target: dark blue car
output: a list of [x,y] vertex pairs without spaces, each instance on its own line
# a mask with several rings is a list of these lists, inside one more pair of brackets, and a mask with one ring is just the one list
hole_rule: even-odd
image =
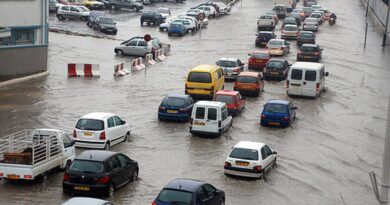
[[190,119],[194,102],[192,98],[188,95],[182,94],[169,94],[169,95],[165,97],[159,107],[158,116],[159,120],[172,120],[187,121]]
[[176,22],[172,22],[169,27],[168,30],[168,36],[170,36],[174,34],[179,35],[177,36],[182,36],[186,34],[187,31],[185,26],[181,23]]
[[152,205],[199,205],[225,205],[225,195],[224,191],[217,189],[213,186],[207,183],[200,181],[188,179],[175,179],[170,182],[161,190],[159,194],[153,202]]
[[277,126],[288,127],[290,124],[295,118],[296,113],[295,111],[297,108],[293,106],[293,105],[290,101],[284,100],[269,100],[264,106],[263,110],[261,114],[261,125],[266,126]]

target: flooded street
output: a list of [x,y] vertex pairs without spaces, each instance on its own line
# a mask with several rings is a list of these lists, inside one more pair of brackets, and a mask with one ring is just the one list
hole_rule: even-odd
[[[191,178],[208,182],[225,191],[227,205],[271,204],[280,205],[361,205],[376,204],[369,177],[368,171],[381,172],[387,108],[390,89],[390,48],[381,49],[382,36],[373,27],[369,28],[367,47],[363,48],[364,37],[365,11],[359,1],[339,0],[336,5],[335,1],[318,1],[322,6],[336,13],[338,17],[336,25],[330,27],[327,22],[320,26],[316,41],[324,50],[322,62],[330,74],[327,81],[328,92],[316,99],[289,98],[286,94],[285,81],[266,81],[265,91],[259,98],[247,98],[246,107],[239,117],[234,118],[233,126],[220,137],[213,139],[198,137],[189,133],[189,123],[159,122],[157,118],[158,107],[164,96],[170,93],[184,93],[184,84],[188,70],[200,64],[214,64],[220,57],[236,57],[247,63],[248,53],[256,48],[254,44],[257,31],[256,24],[258,16],[273,8],[273,2],[266,0],[244,0],[235,4],[229,15],[210,20],[208,27],[200,33],[188,34],[183,37],[168,37],[167,32],[161,32],[155,27],[140,26],[140,14],[129,11],[109,11],[117,22],[118,34],[115,40],[50,33],[49,60],[49,74],[46,78],[22,83],[0,89],[0,137],[27,128],[55,128],[71,133],[78,119],[85,114],[98,111],[116,113],[131,125],[132,135],[130,141],[111,147],[113,151],[121,152],[140,163],[139,181],[130,183],[117,191],[113,197],[107,199],[115,204],[150,205],[161,189],[173,178]],[[267,176],[267,180],[246,180],[223,176],[223,165],[231,147],[241,140],[265,142],[278,152],[278,167]],[[115,63],[124,62],[129,70],[132,57],[115,55],[114,49],[121,41],[136,36],[142,36],[148,33],[171,45],[171,52],[166,60],[121,78],[114,78],[113,71]],[[71,197],[63,194],[61,186],[63,171],[51,174],[45,184],[0,182],[0,204],[59,204]],[[269,99],[291,99],[298,108],[297,119],[288,129],[260,127],[260,113],[263,106]],[[67,78],[67,63],[100,63],[100,78],[87,79],[81,78]],[[59,21],[53,14],[50,18],[50,26],[88,34],[104,36],[86,26],[84,21]],[[188,0],[184,4],[160,3],[145,8],[169,7],[172,13],[177,15],[204,1]],[[296,61],[297,41],[291,41],[291,51],[287,58],[291,64]],[[227,82],[224,89],[233,89],[233,82]],[[280,37],[281,21],[274,32]],[[298,7],[302,7],[301,0]]]

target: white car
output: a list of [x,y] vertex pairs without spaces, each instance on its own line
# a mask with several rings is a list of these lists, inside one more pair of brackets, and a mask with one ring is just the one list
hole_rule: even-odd
[[128,123],[124,121],[115,114],[109,113],[96,112],[94,113],[86,114],[79,119],[74,129],[73,138],[75,142],[75,146],[78,147],[104,149],[108,150],[112,146],[121,142],[125,142],[130,136],[131,131]]
[[157,12],[161,14],[164,18],[166,18],[170,16],[171,16],[171,12],[169,8],[161,7],[157,9]]
[[94,198],[84,197],[74,197],[61,204],[64,205],[78,205],[82,204],[87,205],[113,205],[112,203],[104,200]]
[[268,48],[270,55],[274,56],[276,55],[283,56],[289,53],[290,51],[290,43],[283,39],[271,39],[268,43],[266,47]]
[[217,12],[213,6],[203,6],[203,5],[196,8],[197,9],[204,13],[206,17],[210,18],[211,17],[215,18],[217,16]]
[[171,23],[180,23],[184,25],[186,29],[186,32],[191,31],[191,32],[195,32],[197,30],[197,26],[193,20],[186,19],[184,18],[175,18],[177,19],[173,19],[172,21],[161,24],[160,24],[159,29],[160,31],[167,30],[168,30],[169,27]]
[[224,166],[224,173],[227,175],[232,175],[245,177],[256,178],[262,178],[268,171],[276,166],[277,152],[270,149],[268,145],[258,142],[240,141],[233,147],[229,155],[226,159]]
[[229,13],[231,9],[231,7],[226,5],[225,3],[221,2],[213,2],[219,6],[219,13],[225,15]]
[[318,31],[319,25],[318,19],[314,18],[306,18],[303,24],[303,27],[302,27],[304,31]]
[[323,18],[321,14],[322,13],[314,12],[310,14],[309,18],[313,18],[317,19],[317,20],[320,26],[323,22]]
[[297,39],[298,36],[300,31],[299,32],[299,28],[295,25],[287,24],[289,25],[285,25],[281,31],[281,38],[284,39]]

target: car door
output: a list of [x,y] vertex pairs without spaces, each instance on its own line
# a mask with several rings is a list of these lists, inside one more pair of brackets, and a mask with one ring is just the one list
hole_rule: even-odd
[[274,164],[275,156],[270,148],[266,145],[265,144],[264,148],[267,155],[267,170],[270,170],[272,167],[273,162]]
[[136,45],[137,47],[138,40],[134,40],[130,41],[130,42],[126,44],[125,48],[123,50],[124,54],[133,55],[135,55]]
[[304,72],[302,69],[292,68],[290,72],[289,70],[289,79],[288,84],[289,82],[288,88],[288,92],[291,94],[302,94],[303,90],[303,78]]
[[261,149],[262,161],[262,165],[261,165],[263,168],[263,174],[267,172],[271,166],[270,167],[270,163],[272,162],[271,156],[269,156],[267,155],[267,151],[264,145]]
[[219,129],[218,122],[218,116],[217,118],[218,113],[218,109],[217,108],[213,108],[209,107],[207,108],[206,117],[206,125],[207,131],[217,133]]
[[80,11],[76,8],[72,6],[71,8],[70,6],[70,11],[69,13],[70,17],[68,18],[77,19],[80,17]]
[[122,185],[125,182],[126,178],[122,176],[123,174],[120,162],[116,156],[116,155],[108,159],[108,163],[112,171],[111,172],[111,176],[112,180],[111,182],[115,184],[115,188]]
[[228,116],[228,112],[226,106],[223,106],[220,110],[221,113],[219,115],[220,119],[218,120],[221,120],[222,129],[224,130],[228,129],[231,123],[232,117],[230,116]]
[[136,55],[143,56],[147,53],[147,51],[148,43],[142,40],[139,40],[137,45],[136,48]]
[[239,110],[242,111],[243,110],[245,106],[245,102],[240,93],[239,92],[237,98],[239,106]]
[[113,116],[107,119],[107,127],[106,134],[107,140],[110,140],[111,141],[115,139],[116,134],[116,130],[114,118]]
[[259,72],[258,77],[258,82],[260,91],[262,91],[264,88],[264,80],[261,74]]
[[202,205],[211,205],[211,204],[206,191],[204,188],[204,186],[201,186],[196,192],[196,200],[197,204]]
[[316,90],[317,78],[317,71],[315,70],[305,70],[304,76],[303,87],[302,89],[304,94],[308,95],[312,95]]
[[209,204],[212,205],[219,205],[221,204],[221,200],[219,195],[216,192],[216,188],[215,188],[209,184],[205,184],[204,187],[205,190],[208,196]]
[[295,118],[295,109],[292,103],[289,103],[288,107],[289,109],[289,117],[291,121]]
[[69,6],[62,6],[61,8],[61,12],[64,17],[66,18],[70,18],[70,15]]
[[124,182],[126,182],[130,181],[134,171],[136,171],[130,162],[131,160],[127,157],[124,155],[120,154],[118,155],[117,155],[119,162],[120,160],[121,168],[121,175],[124,179]]
[[124,126],[122,121],[118,116],[114,116],[115,125],[115,129],[116,133],[115,134],[116,140],[118,140],[118,141],[123,138],[124,138],[125,134],[126,134],[126,130],[125,126]]

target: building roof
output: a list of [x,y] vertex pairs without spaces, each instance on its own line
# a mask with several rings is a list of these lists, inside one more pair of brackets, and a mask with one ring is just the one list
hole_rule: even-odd
[[179,179],[179,178],[171,181],[163,188],[166,189],[171,189],[182,190],[190,192],[196,192],[199,188],[200,187],[206,183],[201,181],[189,179]]
[[86,150],[88,151],[83,151],[81,154],[76,157],[76,159],[83,160],[100,161],[102,162],[105,161],[114,155],[118,153],[116,152],[101,150]]

